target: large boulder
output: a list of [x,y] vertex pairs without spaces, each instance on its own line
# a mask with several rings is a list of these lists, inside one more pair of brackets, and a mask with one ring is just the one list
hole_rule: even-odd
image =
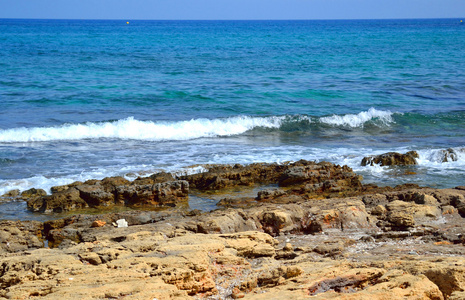
[[415,158],[419,158],[418,152],[414,151],[410,151],[405,154],[394,152],[390,152],[375,156],[368,156],[363,158],[361,164],[363,166],[378,164],[381,166],[402,165],[416,165],[417,163]]

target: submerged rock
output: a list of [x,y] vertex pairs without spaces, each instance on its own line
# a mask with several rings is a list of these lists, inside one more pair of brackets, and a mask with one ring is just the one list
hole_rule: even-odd
[[458,152],[463,153],[465,153],[465,148],[461,148],[456,150],[451,148],[448,148],[448,149],[440,151],[440,158],[441,162],[448,162],[457,161],[458,159]]
[[402,165],[416,165],[417,163],[415,159],[420,157],[416,151],[410,151],[405,154],[394,152],[390,152],[383,154],[375,156],[368,156],[363,158],[361,164],[363,166],[378,164],[381,166]]

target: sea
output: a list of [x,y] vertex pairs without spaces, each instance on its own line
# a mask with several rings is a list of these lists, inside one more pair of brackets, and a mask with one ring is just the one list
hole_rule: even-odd
[[[257,162],[282,163],[303,159],[317,162],[325,161],[348,166],[364,177],[363,182],[381,185],[412,183],[435,188],[450,188],[465,184],[465,28],[458,19],[283,21],[154,21],[132,20],[42,20],[0,19],[0,195],[14,189],[42,188],[49,192],[52,186],[112,176],[122,176],[132,179],[162,171],[180,174],[202,172],[205,164],[248,164]],[[410,167],[361,166],[362,157],[394,151],[404,153],[411,150],[419,152],[418,165]],[[2,204],[0,218],[29,218],[21,212],[25,203]],[[456,160],[442,161],[446,148],[456,152]]]

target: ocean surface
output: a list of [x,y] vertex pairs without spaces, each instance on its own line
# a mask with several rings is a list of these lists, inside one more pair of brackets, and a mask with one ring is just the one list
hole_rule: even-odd
[[[282,162],[303,159],[348,165],[364,177],[364,182],[391,185],[410,183],[439,188],[465,185],[465,113],[465,27],[456,19],[329,21],[162,21],[28,20],[0,19],[0,195],[12,189],[44,188],[95,178],[120,175],[130,179],[160,171],[181,172],[197,172],[202,169],[191,165],[216,163],[227,164],[261,162]],[[359,164],[364,156],[393,151],[404,152],[415,150],[419,152],[418,166],[408,168],[371,166],[363,167]],[[15,218],[22,204],[0,207],[0,218]],[[442,162],[441,151],[451,148],[457,153],[457,161]]]

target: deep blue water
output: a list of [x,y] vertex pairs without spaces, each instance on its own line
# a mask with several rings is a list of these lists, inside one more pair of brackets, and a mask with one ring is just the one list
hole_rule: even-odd
[[[457,19],[423,20],[298,21],[130,21],[44,20],[3,20],[0,25],[0,194],[14,188],[48,187],[73,181],[117,175],[130,177],[160,171],[186,171],[183,167],[203,163],[248,163],[260,161],[275,162],[304,159],[347,164],[365,177],[365,181],[392,184],[411,182],[437,187],[465,185],[465,153],[459,152],[465,145],[465,28]],[[397,169],[359,166],[362,156],[390,151],[403,151],[416,150],[421,154],[414,175],[405,175]],[[455,148],[459,161],[441,163],[440,150]]]

